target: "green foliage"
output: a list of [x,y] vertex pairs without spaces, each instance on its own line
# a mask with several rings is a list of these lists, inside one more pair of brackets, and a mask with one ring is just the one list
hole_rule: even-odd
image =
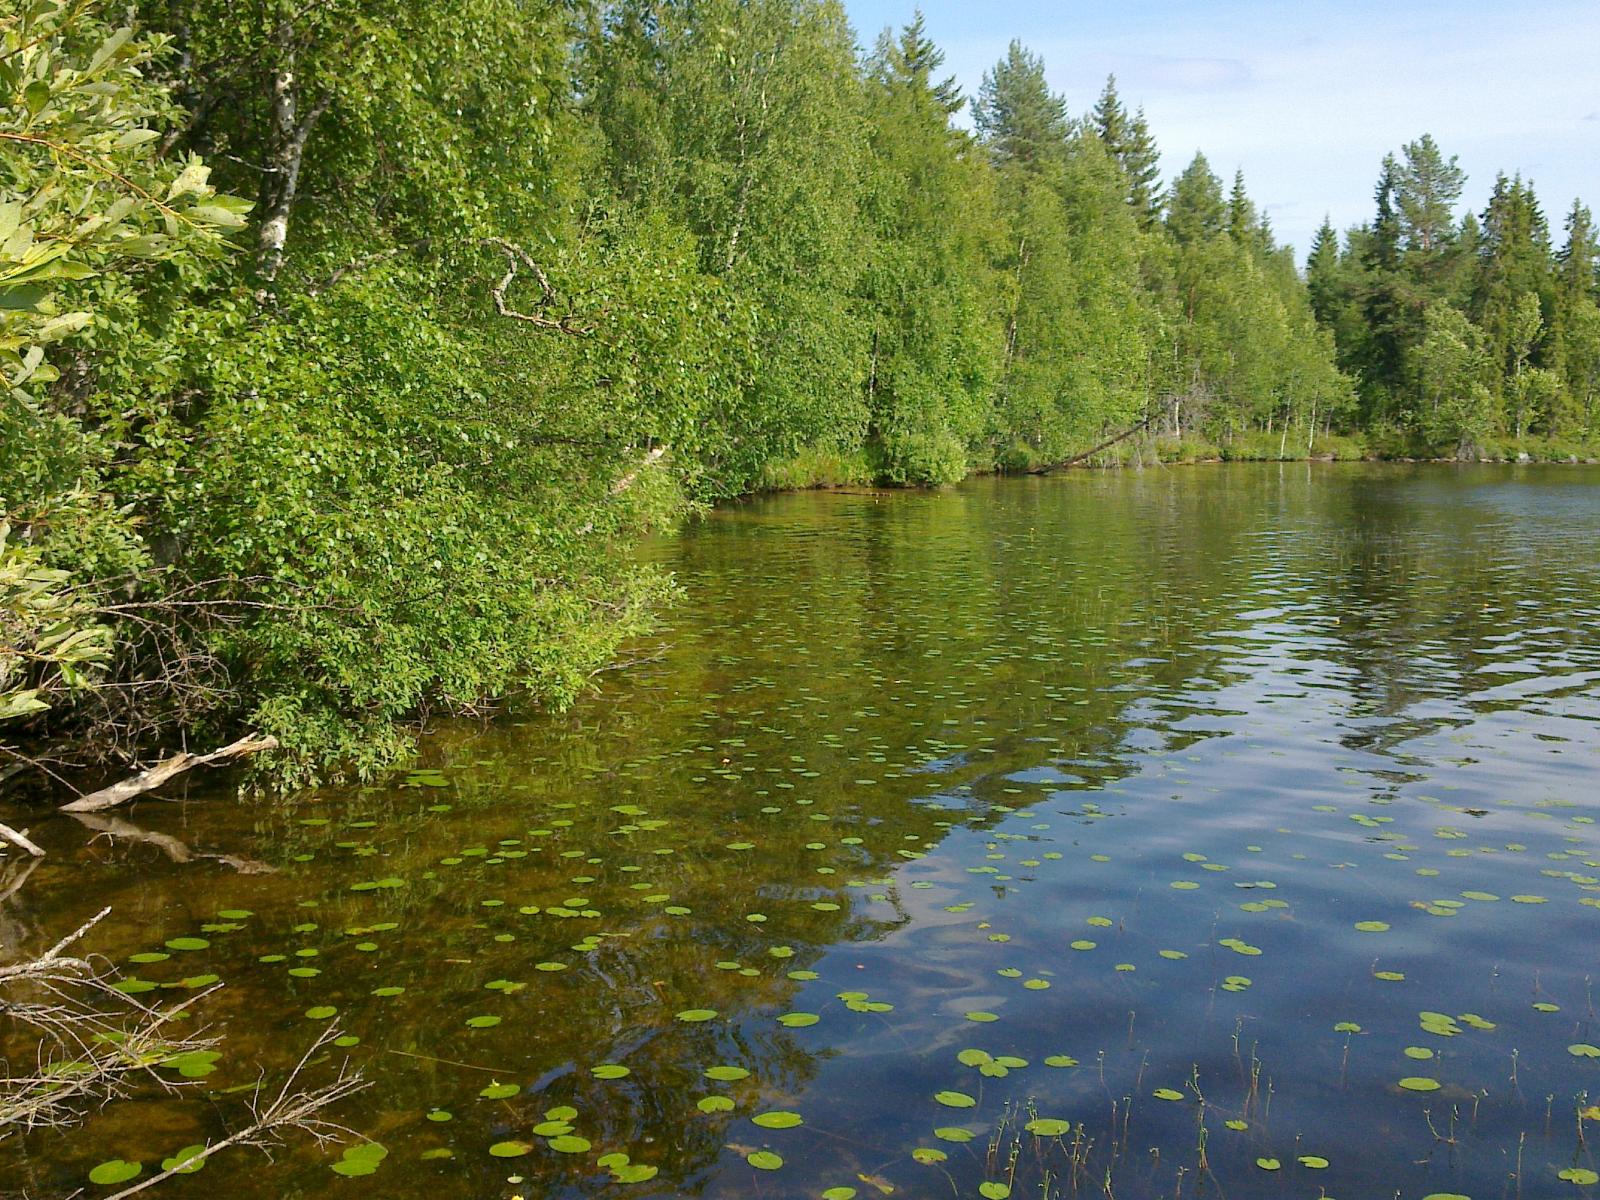
[[0,521],[0,723],[32,716],[50,709],[52,697],[86,687],[110,657],[111,631],[95,620],[93,609],[72,587],[69,572],[47,567],[38,548],[12,541],[10,526]]
[[1317,319],[1335,338],[1338,363],[1360,380],[1363,425],[1386,430],[1377,441],[1399,453],[1444,453],[1469,457],[1503,451],[1515,457],[1529,438],[1579,446],[1596,432],[1594,308],[1596,291],[1594,235],[1588,210],[1575,201],[1566,221],[1568,244],[1554,253],[1544,215],[1530,183],[1500,175],[1482,216],[1454,214],[1466,176],[1427,134],[1384,159],[1373,223],[1349,230],[1342,255],[1332,229],[1321,231],[1308,264],[1308,285]]
[[[93,4],[37,1],[6,22],[4,203],[0,203],[0,354],[10,387],[0,488],[14,531],[0,555],[0,612],[8,623],[6,681],[32,733],[103,729],[122,750],[258,727],[280,737],[279,780],[373,771],[405,751],[404,724],[434,712],[480,711],[514,695],[568,704],[673,590],[630,557],[638,538],[707,502],[758,487],[843,483],[951,484],[973,470],[1055,464],[1137,424],[1210,455],[1304,456],[1348,417],[1351,394],[1304,286],[1239,181],[1229,204],[1202,157],[1160,199],[1151,130],[1108,86],[1091,119],[1074,123],[1036,56],[1016,44],[983,80],[972,135],[953,123],[963,100],[919,18],[864,57],[834,0],[628,0],[583,7],[546,0],[139,1],[140,36],[106,29]],[[1546,342],[1564,346],[1561,380],[1592,378],[1594,323],[1577,299],[1544,318],[1521,363],[1529,422],[1571,418],[1547,393]],[[1318,277],[1317,311],[1354,313],[1335,238]],[[1145,461],[1148,447],[1127,440],[1101,460]],[[213,192],[206,171],[256,206]]]
[[151,125],[171,112],[165,93],[144,77],[162,42],[106,25],[84,5],[37,0],[0,20],[0,219],[0,521],[0,721],[34,718],[65,697],[88,690],[110,658],[111,630],[95,616],[103,574],[138,570],[145,561],[129,512],[108,501],[99,489],[115,445],[79,415],[82,380],[64,376],[60,364],[142,283],[217,256],[224,231],[241,225],[247,204],[215,191],[200,160],[164,161],[154,151],[159,131]]

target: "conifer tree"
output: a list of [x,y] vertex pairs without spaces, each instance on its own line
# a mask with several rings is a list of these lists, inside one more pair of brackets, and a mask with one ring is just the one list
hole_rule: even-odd
[[1315,234],[1307,262],[1306,279],[1312,310],[1320,323],[1331,328],[1334,324],[1340,289],[1339,250],[1339,239],[1329,217],[1325,215],[1324,222]]
[[1212,171],[1203,153],[1197,152],[1194,158],[1172,185],[1166,206],[1166,227],[1180,245],[1208,239],[1222,232],[1225,227],[1227,212],[1220,181]]
[[1104,89],[1090,116],[1090,125],[1126,177],[1128,202],[1141,228],[1150,229],[1158,217],[1159,155],[1142,108],[1131,117],[1120,99],[1114,74],[1108,76]]
[[1011,41],[1006,57],[985,73],[973,110],[975,128],[998,164],[1019,163],[1035,167],[1062,155],[1070,130],[1065,99],[1049,91],[1042,58],[1028,51],[1019,40]]
[[1393,154],[1386,156],[1375,192],[1376,214],[1365,251],[1367,286],[1364,309],[1368,332],[1362,383],[1366,412],[1369,421],[1389,414],[1404,380],[1404,303],[1399,272],[1401,253],[1401,223],[1398,209],[1399,165]]
[[1242,169],[1237,169],[1228,203],[1228,232],[1236,244],[1242,247],[1252,247],[1255,243],[1258,226],[1257,211],[1246,191]]

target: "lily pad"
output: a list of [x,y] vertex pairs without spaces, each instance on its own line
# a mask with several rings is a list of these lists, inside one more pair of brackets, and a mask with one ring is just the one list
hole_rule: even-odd
[[798,1127],[804,1123],[803,1119],[800,1114],[794,1112],[777,1110],[758,1114],[751,1118],[753,1123],[764,1128],[778,1130]]
[[112,1185],[128,1181],[138,1176],[143,1168],[141,1163],[118,1159],[112,1159],[101,1163],[90,1170],[89,1175],[90,1182],[100,1185]]
[[205,1144],[195,1144],[183,1148],[162,1161],[162,1170],[174,1172],[178,1174],[193,1174],[204,1168],[207,1159],[199,1157],[207,1148]]
[[1439,1090],[1441,1086],[1438,1081],[1427,1077],[1406,1077],[1397,1081],[1400,1087],[1407,1090],[1417,1092],[1430,1092]]

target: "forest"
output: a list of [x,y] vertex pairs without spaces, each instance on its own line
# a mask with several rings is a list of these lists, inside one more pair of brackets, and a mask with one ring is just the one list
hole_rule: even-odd
[[411,726],[431,713],[483,713],[514,697],[557,708],[572,701],[675,594],[673,580],[634,557],[642,536],[751,491],[835,484],[945,486],[976,472],[1044,470],[1098,448],[1095,463],[1303,457],[1586,458],[1600,453],[1600,328],[1593,221],[1575,200],[1555,235],[1529,180],[1501,175],[1483,213],[1460,212],[1464,170],[1426,135],[1382,161],[1371,221],[1343,232],[1324,226],[1302,270],[1238,175],[1226,186],[1202,154],[1164,181],[1155,131],[1109,78],[1091,110],[1070,113],[1038,57],[1016,42],[969,97],[949,78],[920,18],[862,44],[832,0],[137,0],[2,0],[0,15],[0,778],[42,786],[257,730],[280,745],[262,775],[282,786],[371,773],[405,755]]

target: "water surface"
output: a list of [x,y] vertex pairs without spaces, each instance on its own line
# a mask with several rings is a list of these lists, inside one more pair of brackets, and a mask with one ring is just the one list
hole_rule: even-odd
[[[94,946],[166,1004],[218,977],[197,1018],[222,1040],[215,1068],[180,1094],[114,1103],[73,1134],[42,1133],[0,1144],[0,1190],[64,1196],[106,1158],[146,1164],[239,1127],[258,1070],[276,1079],[329,1024],[358,1042],[315,1065],[326,1076],[346,1054],[374,1084],[337,1116],[387,1152],[370,1176],[339,1174],[340,1149],[230,1150],[160,1190],[174,1197],[711,1197],[922,1196],[1585,1197],[1600,1123],[1600,1056],[1590,979],[1600,961],[1600,843],[1595,826],[1600,685],[1600,471],[1586,468],[1335,466],[1295,464],[976,480],[941,493],[795,494],[724,509],[656,550],[685,591],[666,628],[572,712],[448,726],[426,738],[417,772],[251,808],[201,784],[181,804],[143,801],[125,819],[193,852],[53,821],[39,832],[53,854],[0,909],[8,948],[40,947],[108,903]],[[277,870],[247,875],[205,853],[250,857]]]

